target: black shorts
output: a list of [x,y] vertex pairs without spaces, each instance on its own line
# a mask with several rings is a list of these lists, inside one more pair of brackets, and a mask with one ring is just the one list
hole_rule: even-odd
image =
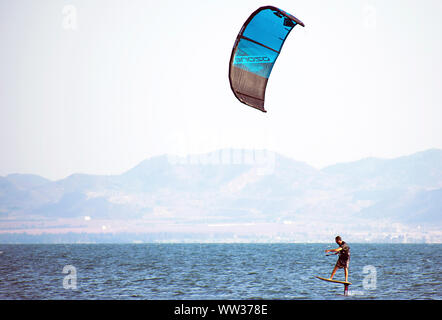
[[338,259],[337,264],[336,262],[336,267],[340,268],[338,269],[344,268],[348,268],[349,266],[349,264],[350,258],[346,259]]

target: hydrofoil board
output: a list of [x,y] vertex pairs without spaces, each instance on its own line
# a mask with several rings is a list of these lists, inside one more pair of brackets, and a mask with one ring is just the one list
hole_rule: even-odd
[[336,280],[332,280],[330,279],[317,276],[314,276],[317,278],[321,280],[330,282],[342,284],[346,285],[350,285],[353,283],[342,281]]

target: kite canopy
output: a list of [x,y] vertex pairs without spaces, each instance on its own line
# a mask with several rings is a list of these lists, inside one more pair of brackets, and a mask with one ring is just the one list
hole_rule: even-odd
[[286,38],[292,29],[298,24],[304,27],[303,22],[291,15],[273,6],[265,6],[259,8],[251,14],[242,27],[235,41],[231,56],[229,68],[229,77],[231,89],[240,102],[265,112],[264,105],[265,92],[268,79]]

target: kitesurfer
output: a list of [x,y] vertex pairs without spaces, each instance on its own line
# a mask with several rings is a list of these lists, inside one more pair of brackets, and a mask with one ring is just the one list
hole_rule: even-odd
[[335,252],[335,254],[339,254],[339,258],[335,266],[329,279],[332,280],[337,270],[343,268],[345,273],[345,282],[348,282],[348,271],[350,259],[350,248],[346,242],[342,240],[340,236],[336,236],[335,241],[339,246],[337,249],[333,249],[325,250],[326,253],[331,252]]

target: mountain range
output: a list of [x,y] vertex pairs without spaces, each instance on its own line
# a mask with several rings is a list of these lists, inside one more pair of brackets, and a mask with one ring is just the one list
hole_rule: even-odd
[[[439,231],[442,226],[442,150],[433,149],[393,159],[368,158],[353,162],[336,164],[322,169],[316,169],[309,165],[272,152],[261,150],[222,149],[208,154],[177,157],[166,155],[154,157],[143,161],[133,168],[119,175],[100,175],[74,174],[63,179],[52,181],[36,175],[22,174],[11,174],[0,178],[0,234],[9,234],[20,232],[70,232],[75,229],[84,232],[96,232],[94,221],[98,221],[103,233],[106,225],[113,226],[112,231],[139,232],[157,230],[179,230],[178,225],[191,232],[197,232],[204,225],[236,225],[259,224],[267,226],[279,223],[292,232],[296,232],[296,226],[327,231],[331,229],[352,232],[381,232],[386,226],[399,225],[415,230],[423,228]],[[175,225],[175,229],[160,229],[167,225]]]

